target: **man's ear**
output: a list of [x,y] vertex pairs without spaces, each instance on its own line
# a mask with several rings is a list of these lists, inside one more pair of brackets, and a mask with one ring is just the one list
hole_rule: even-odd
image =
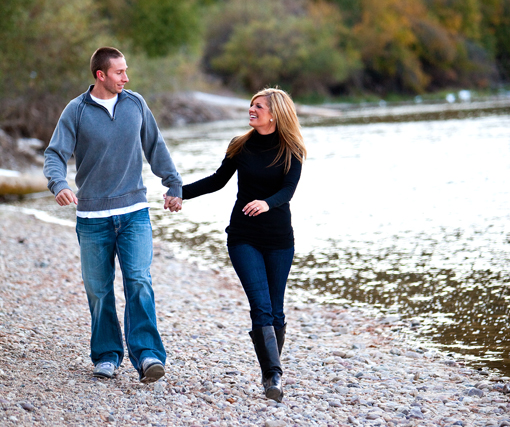
[[100,70],[99,69],[96,73],[96,78],[101,81],[104,81],[106,76],[104,72]]

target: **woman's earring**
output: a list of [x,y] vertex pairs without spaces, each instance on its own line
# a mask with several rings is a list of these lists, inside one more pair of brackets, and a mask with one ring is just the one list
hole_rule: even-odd
[[273,122],[273,119],[270,119],[270,122]]

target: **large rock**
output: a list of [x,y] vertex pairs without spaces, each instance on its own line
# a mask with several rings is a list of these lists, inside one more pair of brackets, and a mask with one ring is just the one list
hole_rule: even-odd
[[43,163],[42,151],[44,148],[44,143],[40,140],[33,138],[22,138],[16,140],[0,129],[0,168],[21,171],[27,171],[34,168],[39,168]]
[[42,192],[47,190],[47,180],[42,174],[22,174],[15,171],[0,169],[0,196],[11,195],[24,195],[37,192]]

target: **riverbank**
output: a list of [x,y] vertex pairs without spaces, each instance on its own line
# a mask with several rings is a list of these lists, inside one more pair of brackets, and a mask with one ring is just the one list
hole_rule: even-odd
[[[189,426],[272,426],[419,425],[510,426],[509,378],[499,378],[487,371],[476,371],[442,354],[412,347],[399,332],[397,318],[375,319],[351,308],[286,301],[288,332],[283,356],[285,391],[283,403],[277,404],[262,397],[259,370],[249,337],[249,307],[232,271],[203,271],[190,264],[175,259],[164,242],[154,242],[153,275],[159,326],[168,354],[166,377],[153,385],[142,385],[126,357],[115,379],[106,381],[94,379],[88,354],[90,319],[80,274],[79,252],[73,228],[40,221],[31,216],[0,209],[0,408],[0,423],[7,426],[87,426],[104,425]],[[123,312],[123,297],[119,272],[116,284],[119,314]]]
[[[376,103],[328,103],[316,105],[306,105],[296,102],[297,114],[303,122],[312,123],[334,122],[343,124],[427,120],[473,117],[489,113],[500,112],[507,113],[510,108],[510,92],[498,96],[469,98],[469,100],[461,100],[450,102],[445,100],[427,101],[387,102],[383,100]],[[160,95],[156,100],[158,106],[157,121],[161,127],[173,127],[191,123],[202,123],[225,120],[238,119],[245,119],[249,106],[249,99],[197,92],[190,92],[171,96]]]

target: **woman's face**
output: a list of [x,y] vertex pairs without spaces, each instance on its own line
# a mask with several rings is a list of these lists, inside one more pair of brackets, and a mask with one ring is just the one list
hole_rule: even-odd
[[273,115],[270,113],[268,104],[265,96],[259,96],[253,100],[249,110],[249,124],[259,133],[263,135],[273,133],[276,128],[276,123],[274,122]]

